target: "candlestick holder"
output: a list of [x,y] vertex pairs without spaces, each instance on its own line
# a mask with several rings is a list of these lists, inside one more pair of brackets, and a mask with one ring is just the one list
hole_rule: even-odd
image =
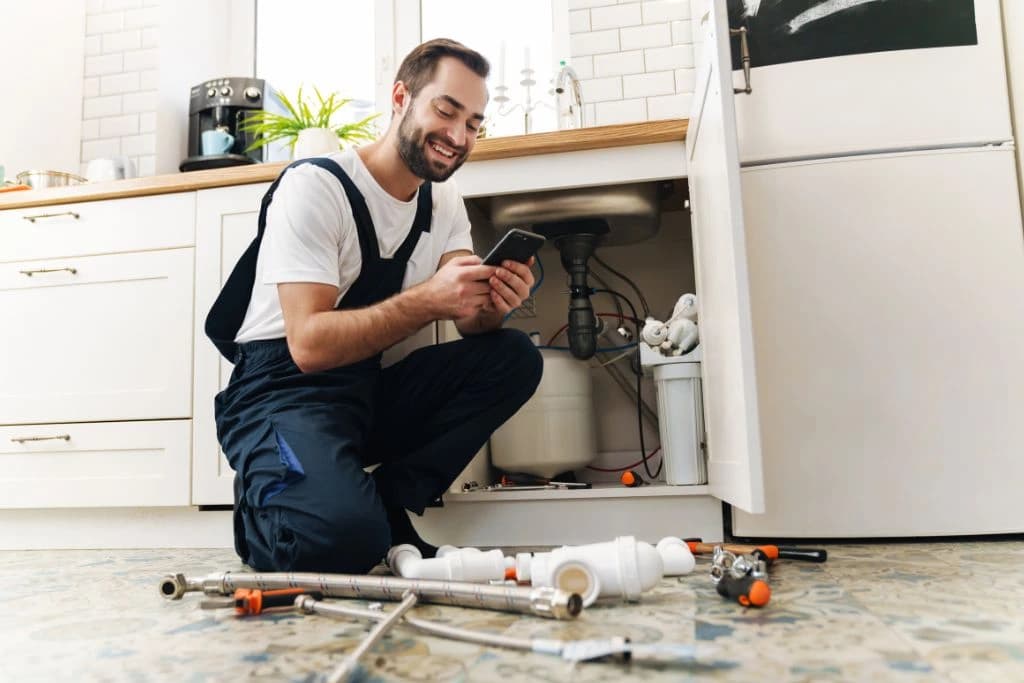
[[537,108],[542,106],[550,109],[554,108],[551,104],[542,100],[534,101],[532,97],[532,89],[536,84],[534,77],[535,71],[527,66],[520,71],[521,77],[519,84],[523,89],[523,97],[522,102],[514,103],[508,95],[509,88],[503,84],[495,88],[497,93],[493,99],[498,105],[497,116],[506,116],[520,110],[523,114],[524,132],[528,134],[532,132],[532,115]]

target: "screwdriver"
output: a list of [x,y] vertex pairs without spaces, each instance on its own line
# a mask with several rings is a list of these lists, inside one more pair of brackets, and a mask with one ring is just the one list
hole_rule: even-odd
[[317,600],[322,600],[322,594],[311,592],[302,588],[294,588],[267,590],[240,588],[235,591],[234,597],[210,598],[205,599],[200,602],[200,607],[204,609],[214,609],[234,607],[236,615],[257,615],[268,609],[280,607],[293,607],[296,596],[307,594]]
[[738,578],[726,572],[717,583],[717,592],[724,597],[734,600],[745,607],[762,607],[769,602],[771,594],[771,588],[765,580],[746,575]]
[[647,484],[635,471],[631,470],[622,473],[620,477],[620,481],[624,486],[631,487],[637,487]]
[[816,549],[787,546],[734,544],[720,543],[714,544],[700,542],[700,539],[685,539],[692,553],[699,554],[712,553],[715,546],[720,546],[725,550],[738,554],[753,554],[761,556],[767,561],[778,559],[788,559],[801,560],[821,563],[827,561],[827,552],[823,549]]

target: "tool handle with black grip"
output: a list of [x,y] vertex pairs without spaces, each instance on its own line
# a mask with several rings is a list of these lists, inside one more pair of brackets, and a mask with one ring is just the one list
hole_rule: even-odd
[[318,600],[322,599],[322,594],[299,588],[277,589],[271,590],[249,589],[241,588],[236,590],[234,598],[235,613],[239,615],[257,615],[268,609],[293,606],[297,596],[307,594]]
[[778,557],[781,559],[788,559],[801,560],[822,563],[827,561],[827,551],[823,549],[804,548],[789,546],[778,546]]
[[770,601],[771,589],[766,581],[747,575],[738,578],[727,573],[719,581],[717,585],[717,592],[724,597],[731,599],[746,607],[762,607]]

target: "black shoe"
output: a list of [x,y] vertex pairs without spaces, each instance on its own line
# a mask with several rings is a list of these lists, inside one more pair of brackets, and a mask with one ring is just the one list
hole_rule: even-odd
[[407,544],[415,546],[420,552],[423,558],[435,558],[437,551],[437,547],[430,544],[423,540],[416,531],[406,510],[400,507],[389,507],[387,511],[388,521],[391,530],[392,546]]

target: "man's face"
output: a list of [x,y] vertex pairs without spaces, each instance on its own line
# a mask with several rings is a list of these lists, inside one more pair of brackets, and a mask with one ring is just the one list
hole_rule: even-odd
[[409,103],[399,124],[398,133],[398,148],[400,156],[413,174],[428,181],[442,182],[452,175],[465,161],[473,147],[487,101],[487,94],[484,80],[455,58],[447,57],[439,61],[432,81],[424,86]]

